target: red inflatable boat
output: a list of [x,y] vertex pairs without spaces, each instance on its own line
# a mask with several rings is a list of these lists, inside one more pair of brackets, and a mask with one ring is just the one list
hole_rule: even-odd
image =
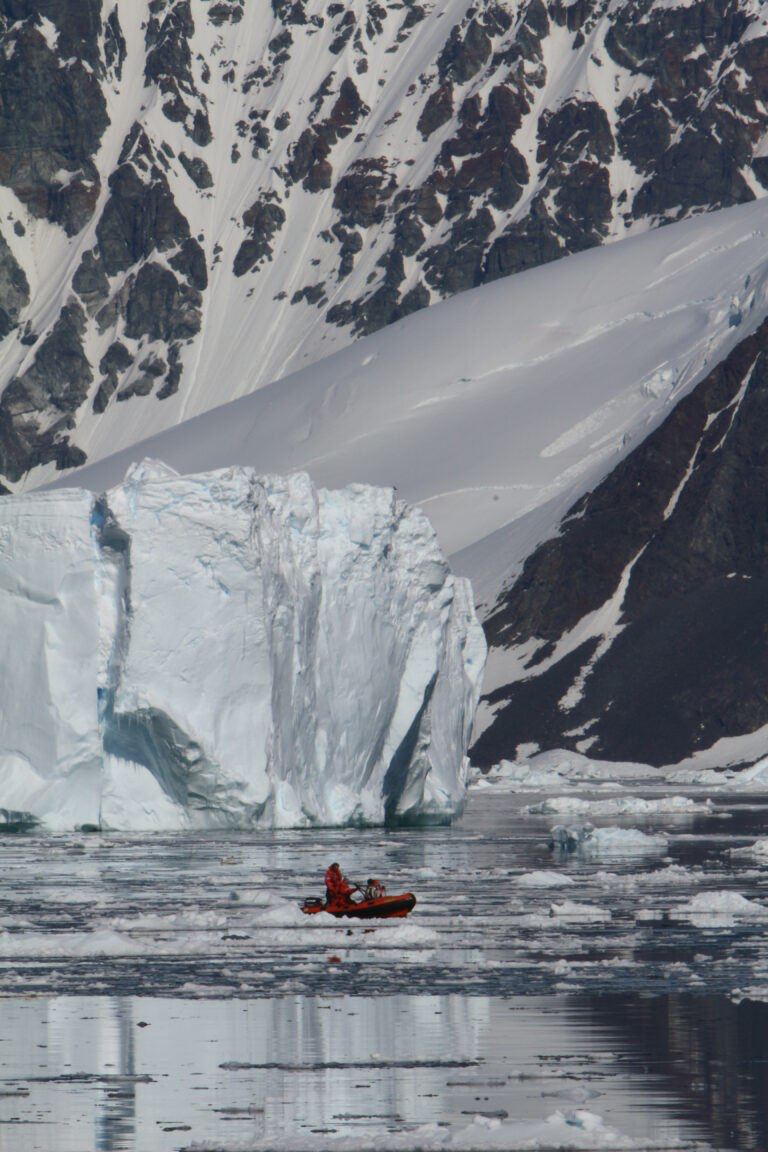
[[384,896],[373,899],[358,901],[343,905],[327,906],[324,900],[317,898],[306,898],[300,906],[304,913],[311,914],[326,912],[338,918],[344,917],[364,919],[383,918],[402,918],[408,915],[416,905],[416,898],[411,892],[398,895]]

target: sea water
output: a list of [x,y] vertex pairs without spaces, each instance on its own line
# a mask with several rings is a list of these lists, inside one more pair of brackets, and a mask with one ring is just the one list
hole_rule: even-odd
[[[465,817],[451,828],[176,835],[6,836],[0,844],[0,1146],[21,1152],[211,1148],[330,1147],[341,1136],[367,1149],[437,1124],[430,1140],[477,1123],[478,1143],[521,1125],[587,1113],[641,1142],[758,1149],[768,1147],[768,1107],[764,1085],[768,1059],[768,977],[768,870],[727,850],[755,838],[765,818],[764,797],[719,798],[710,813],[613,818],[611,824],[667,836],[663,851],[614,850],[608,857],[550,850],[551,817],[522,814],[532,796],[486,789],[472,794]],[[419,903],[408,920],[378,924],[302,915],[300,896],[321,893],[323,868],[335,858],[355,881],[380,876],[392,892],[413,890]],[[685,912],[694,896],[740,894],[757,912],[702,917]]]

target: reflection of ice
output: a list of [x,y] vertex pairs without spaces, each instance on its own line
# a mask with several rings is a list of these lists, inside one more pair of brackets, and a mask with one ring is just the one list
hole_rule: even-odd
[[132,1078],[135,1074],[134,1043],[134,1022],[132,1018],[132,1005],[130,999],[122,997],[112,1002],[111,1007],[116,1028],[112,1034],[115,1050],[115,1059],[107,1063],[114,1066],[119,1075],[127,1078],[111,1090],[106,1085],[103,1091],[100,1111],[97,1119],[96,1146],[99,1152],[116,1152],[125,1146],[124,1141],[133,1135],[136,1115],[136,1085]]
[[[440,1070],[441,1061],[476,1063],[481,1056],[489,1015],[488,998],[416,996],[323,1001],[295,998],[290,1002],[264,1001],[267,1020],[254,1045],[254,1062],[275,1062],[277,1052],[282,1063],[307,1066],[306,1076],[273,1068],[266,1073],[273,1107],[266,1121],[266,1136],[277,1136],[289,1130],[298,1112],[323,1127],[334,1127],[336,1116],[365,1114],[366,1110],[393,1117],[417,1115],[425,1081],[435,1080],[433,1106],[445,1110],[448,1106],[445,1072]],[[358,1083],[379,1082],[372,1102],[371,1091],[357,1088]],[[397,1069],[391,1065],[421,1063],[427,1067]],[[350,1068],[326,1067],[313,1071],[312,1065],[332,1065],[347,1064]],[[360,1065],[371,1064],[375,1067],[360,1069]]]
[[[302,1125],[337,1127],[341,1116],[419,1117],[422,1093],[429,1092],[431,1113],[440,1115],[450,1108],[449,1066],[475,1068],[485,1051],[491,1008],[487,997],[408,997],[319,999],[298,997],[247,1001],[195,1001],[70,998],[55,1000],[11,1001],[3,1015],[2,1074],[31,1085],[34,1106],[44,1100],[62,1134],[56,1152],[82,1152],[84,1133],[90,1131],[97,1152],[157,1148],[159,1129],[186,1126],[193,1117],[202,1134],[212,1137],[225,1114],[240,1137],[276,1136]],[[29,1138],[23,1152],[45,1148],[49,1133],[43,1132],[40,1140]]]
[[[131,1144],[135,1125],[136,1101],[134,1036],[135,1027],[132,1015],[132,1002],[128,997],[114,998],[95,998],[91,1001],[63,998],[46,1002],[48,1046],[55,1061],[52,1071],[54,1075],[77,1074],[101,1078],[93,1119],[94,1147],[100,1152],[116,1152]],[[69,1095],[67,1099],[74,1102],[78,1097]]]
[[[649,1106],[647,1078],[622,1066],[600,1033],[590,1033],[588,1012],[575,1025],[572,1006],[563,997],[517,998],[399,995],[386,997],[281,997],[257,1000],[201,1000],[76,998],[57,1002],[40,999],[12,1001],[0,1020],[0,1084],[21,1087],[29,1096],[0,1099],[0,1122],[17,1115],[24,1123],[13,1131],[15,1152],[82,1152],[85,1147],[104,1152],[173,1152],[181,1146],[246,1147],[322,1146],[324,1135],[343,1136],[366,1146],[374,1139],[407,1146],[407,1132],[426,1124],[461,1141],[477,1112],[491,1118],[508,1112],[514,1132],[537,1130],[555,1110],[552,1093],[576,1089],[609,1124],[652,1146],[655,1139],[680,1135],[681,1124]],[[477,1139],[496,1128],[479,1125]]]

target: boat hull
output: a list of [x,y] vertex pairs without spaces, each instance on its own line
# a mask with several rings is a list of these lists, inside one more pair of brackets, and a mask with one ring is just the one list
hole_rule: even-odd
[[337,918],[371,919],[390,918],[402,918],[408,915],[416,905],[416,898],[411,892],[398,895],[388,896],[351,903],[347,905],[328,906],[322,901],[305,901],[301,906],[304,913],[308,915],[325,912]]

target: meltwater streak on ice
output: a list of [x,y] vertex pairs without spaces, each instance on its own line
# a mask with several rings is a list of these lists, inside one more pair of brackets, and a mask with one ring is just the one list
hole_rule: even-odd
[[0,808],[26,813],[61,831],[86,824],[119,829],[377,824],[393,820],[448,820],[462,809],[468,765],[466,752],[484,665],[485,645],[467,581],[452,576],[426,516],[396,500],[393,491],[356,485],[337,493],[315,489],[306,475],[260,477],[245,467],[183,478],[161,465],[147,463],[132,469],[126,481],[100,498],[79,490],[25,494],[0,500]]

